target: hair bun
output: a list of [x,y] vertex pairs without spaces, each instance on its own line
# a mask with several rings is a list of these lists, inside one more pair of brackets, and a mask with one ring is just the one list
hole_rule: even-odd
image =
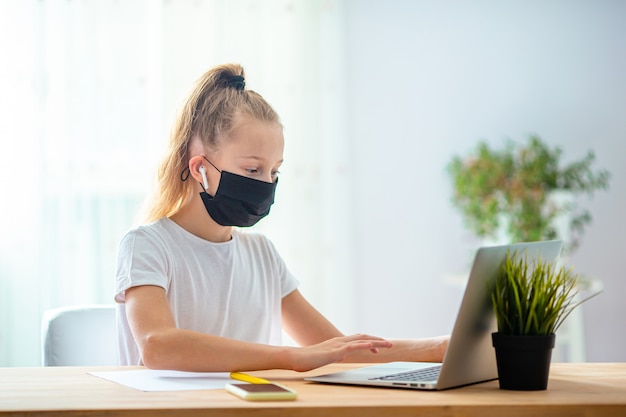
[[245,81],[243,76],[237,75],[233,75],[226,78],[227,85],[232,88],[236,90],[244,90],[245,86]]

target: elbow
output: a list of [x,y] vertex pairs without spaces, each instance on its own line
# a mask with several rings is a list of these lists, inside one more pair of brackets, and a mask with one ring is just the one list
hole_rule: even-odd
[[168,347],[167,336],[162,334],[150,334],[144,338],[143,342],[140,349],[143,365],[150,369],[173,369],[172,364],[173,352]]

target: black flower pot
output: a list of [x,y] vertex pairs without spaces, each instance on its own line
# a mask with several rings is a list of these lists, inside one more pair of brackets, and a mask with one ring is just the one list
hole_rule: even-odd
[[500,389],[512,390],[543,390],[547,388],[552,351],[555,345],[555,334],[547,335],[509,335],[497,333],[492,333],[492,341],[495,349]]

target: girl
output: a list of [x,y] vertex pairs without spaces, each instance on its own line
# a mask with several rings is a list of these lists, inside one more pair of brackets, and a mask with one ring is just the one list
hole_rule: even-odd
[[[173,129],[168,153],[159,170],[159,187],[146,224],[130,231],[120,242],[115,283],[115,298],[118,305],[118,324],[121,365],[144,365],[150,368],[192,371],[223,371],[277,369],[304,371],[338,361],[364,362],[402,360],[441,361],[447,342],[446,338],[398,341],[393,342],[367,335],[345,336],[308,303],[298,290],[298,284],[269,240],[262,235],[243,231],[236,227],[251,226],[269,213],[278,181],[278,170],[282,163],[284,143],[282,128],[277,114],[259,94],[245,88],[244,71],[239,65],[223,65],[210,70],[202,76],[185,102]],[[301,347],[281,347],[281,336],[284,329]]]

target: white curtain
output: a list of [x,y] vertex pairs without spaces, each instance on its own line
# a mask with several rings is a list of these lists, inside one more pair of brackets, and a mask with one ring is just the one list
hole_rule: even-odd
[[39,364],[41,314],[46,308],[85,303],[111,303],[116,246],[122,235],[136,223],[138,210],[152,183],[178,103],[195,80],[209,67],[229,61],[244,64],[249,87],[260,92],[280,112],[285,128],[286,144],[285,161],[272,215],[257,227],[270,236],[302,283],[302,292],[345,331],[353,331],[353,266],[350,193],[352,177],[345,123],[345,76],[343,37],[343,5],[341,0],[124,0],[0,0],[0,214],[0,366],[35,366]]

